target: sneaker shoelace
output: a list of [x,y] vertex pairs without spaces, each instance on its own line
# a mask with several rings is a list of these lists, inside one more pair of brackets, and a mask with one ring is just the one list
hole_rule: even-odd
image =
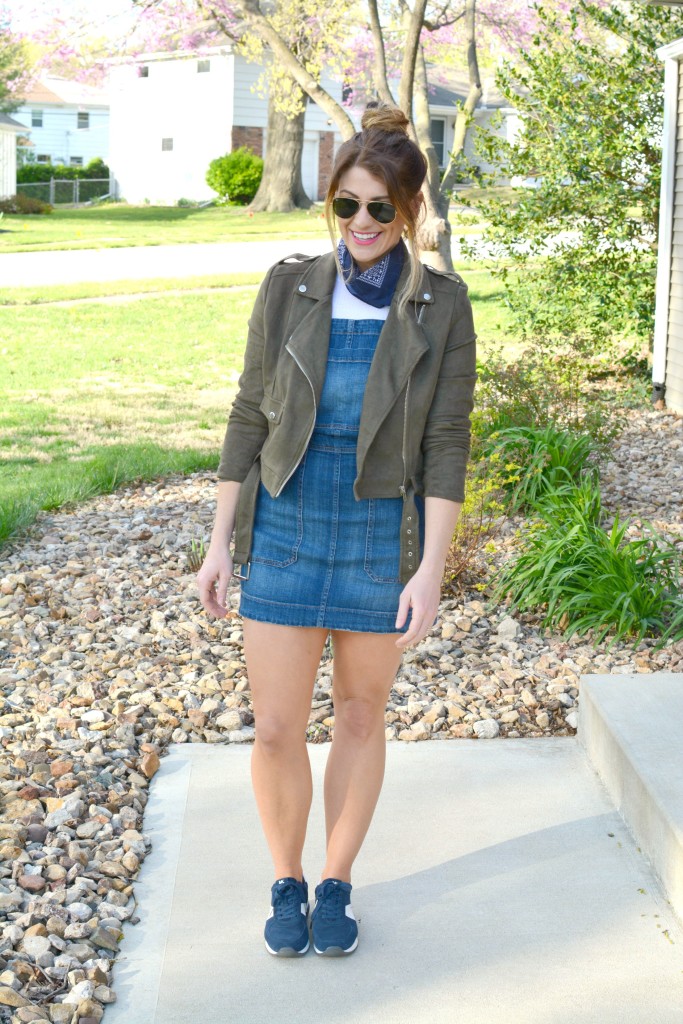
[[344,895],[343,891],[340,887],[333,884],[328,884],[323,890],[320,899],[321,906],[320,913],[323,918],[328,920],[332,920],[337,918],[344,913]]
[[280,920],[291,920],[300,914],[302,898],[297,888],[293,883],[286,883],[277,889],[275,900],[273,904],[275,917]]

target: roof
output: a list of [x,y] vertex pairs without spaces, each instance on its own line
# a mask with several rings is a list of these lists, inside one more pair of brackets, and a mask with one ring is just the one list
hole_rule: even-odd
[[36,80],[33,84],[24,94],[24,104],[53,104],[86,106],[109,106],[109,95],[105,90],[79,82],[69,80],[55,76],[45,75]]
[[26,126],[15,120],[7,114],[0,113],[0,129],[6,129],[14,131],[18,133],[26,130]]
[[[459,101],[464,103],[469,91],[469,78],[466,72],[440,69],[433,66],[428,69],[428,77],[430,81],[429,102],[430,108],[439,107],[452,107]],[[482,84],[483,92],[478,107],[496,108],[506,107],[510,104],[503,95],[497,90],[493,77],[482,77]]]

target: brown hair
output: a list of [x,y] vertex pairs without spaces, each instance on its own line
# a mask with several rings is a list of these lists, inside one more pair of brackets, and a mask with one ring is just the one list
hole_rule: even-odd
[[341,145],[336,155],[325,201],[325,212],[333,245],[338,233],[332,206],[342,175],[357,165],[385,183],[388,195],[399,216],[405,223],[409,244],[410,274],[407,282],[399,297],[398,307],[399,315],[403,315],[410,295],[420,281],[421,265],[416,256],[416,232],[423,204],[420,191],[427,172],[427,162],[418,145],[408,137],[408,119],[400,109],[383,104],[366,108],[361,121],[362,130]]

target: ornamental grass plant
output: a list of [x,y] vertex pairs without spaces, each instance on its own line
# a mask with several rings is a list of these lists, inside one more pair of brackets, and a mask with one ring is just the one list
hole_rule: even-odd
[[541,496],[534,507],[534,517],[529,526],[521,553],[502,568],[493,581],[493,602],[509,597],[511,610],[528,611],[543,609],[543,626],[563,628],[567,637],[593,630],[595,645],[613,631],[608,648],[619,640],[633,638],[634,646],[645,637],[658,637],[656,648],[683,639],[683,596],[681,592],[681,551],[648,524],[644,524],[640,538],[629,539],[630,521],[615,517],[610,530],[605,529],[597,476],[588,474],[577,484],[561,485]]
[[510,497],[510,511],[514,513],[523,508],[536,506],[545,495],[552,494],[562,485],[575,483],[586,470],[592,457],[597,457],[599,446],[589,433],[575,433],[552,424],[548,424],[542,427],[528,426],[514,426],[496,432],[489,436],[484,446],[487,459],[497,456],[505,467],[504,487]]

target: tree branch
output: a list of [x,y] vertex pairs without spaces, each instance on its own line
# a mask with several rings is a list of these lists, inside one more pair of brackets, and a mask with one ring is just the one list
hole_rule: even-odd
[[368,0],[368,6],[370,17],[370,23],[375,53],[373,64],[373,81],[378,98],[394,107],[395,101],[388,84],[384,43],[383,35],[378,12],[377,0]]
[[261,12],[258,0],[237,0],[237,4],[251,28],[267,43],[283,68],[335,123],[344,139],[350,138],[355,132],[355,127],[350,117],[340,104],[315,80],[302,64],[291,52],[286,43]]
[[409,119],[412,120],[412,110],[413,88],[415,73],[415,67],[427,0],[415,0],[415,6],[413,12],[406,11],[406,20],[409,13],[409,20],[406,33],[399,91],[399,105]]
[[457,112],[453,146],[441,185],[442,195],[447,197],[455,182],[457,159],[464,149],[467,127],[469,122],[482,94],[482,89],[477,56],[476,23],[476,0],[466,0],[465,12],[467,39],[467,52],[469,83],[468,95],[462,108]]

